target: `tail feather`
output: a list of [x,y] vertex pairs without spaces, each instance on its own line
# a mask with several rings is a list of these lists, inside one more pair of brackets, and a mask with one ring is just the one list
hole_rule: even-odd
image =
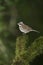
[[38,33],[41,33],[39,31],[35,30],[30,30]]

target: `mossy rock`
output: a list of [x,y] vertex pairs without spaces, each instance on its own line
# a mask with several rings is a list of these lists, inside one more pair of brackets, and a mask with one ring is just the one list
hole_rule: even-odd
[[[19,65],[20,65],[20,62],[21,62],[21,65],[30,65],[30,62],[32,62],[36,57],[37,56],[41,54],[43,54],[43,37],[40,37],[36,39],[28,48],[27,50],[25,49],[25,45],[24,45],[24,53],[21,51],[22,55],[20,55],[19,52],[18,55],[17,55],[17,51],[16,54],[17,56],[14,57],[18,60],[15,61],[15,65],[16,65],[17,61]],[[21,49],[19,48],[18,49],[16,48],[16,51]],[[22,37],[18,37],[22,39],[24,38],[24,35],[23,38]],[[25,37],[25,41],[24,42],[26,42],[26,37]],[[17,40],[18,41],[18,39]],[[18,58],[17,57],[18,56]],[[20,41],[20,40],[19,41]],[[18,43],[18,42],[17,42]],[[18,56],[19,55],[19,56]]]
[[43,37],[40,37],[34,41],[31,45],[31,47],[30,45],[27,51],[23,56],[25,61],[25,65],[26,65],[27,62],[27,65],[31,65],[29,63],[33,61],[35,58],[41,54],[43,54]]

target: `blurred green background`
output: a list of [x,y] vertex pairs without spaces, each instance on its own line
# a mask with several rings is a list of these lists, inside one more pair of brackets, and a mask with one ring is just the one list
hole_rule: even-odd
[[[43,65],[43,62],[41,62],[42,59],[41,58],[43,58],[43,53],[42,49],[43,49],[43,44],[42,45],[41,43],[43,43],[43,6],[43,1],[41,0],[0,0],[0,65],[34,65],[36,64],[34,63],[37,63],[36,65],[42,65]],[[30,26],[34,29],[39,31],[40,33],[39,34],[34,32],[31,32],[26,35],[26,37],[24,34],[24,38],[21,32],[19,31],[17,23],[19,22],[22,21],[26,24]],[[22,59],[24,62],[24,64],[21,62],[22,64],[20,64],[15,61],[17,63],[14,64],[13,62],[13,58],[15,58],[17,53],[17,52],[15,54],[15,51],[17,51],[19,52],[20,48],[19,48],[18,44],[21,44],[19,43],[23,44],[19,46],[23,46],[24,50],[22,48],[23,51],[20,52],[24,54],[26,50],[26,52],[27,56],[26,54],[25,58],[26,56],[28,60],[25,60],[25,61]],[[30,58],[32,53],[33,53],[33,49],[32,52],[30,52],[30,56],[29,53],[27,53],[29,50],[28,49],[29,46],[31,51],[31,45],[31,44],[36,41],[36,39],[41,38],[40,37],[41,35],[42,38],[40,39],[39,39],[39,41],[37,41],[36,43],[35,42],[36,47],[38,47],[38,45],[36,45],[36,44],[37,42],[39,44],[39,47],[41,48],[37,49],[38,51],[35,56],[34,56],[31,57],[33,58],[34,57],[34,60],[32,58],[33,62],[32,60],[31,62],[28,58],[29,55]],[[39,62],[37,62],[39,61],[38,57],[39,58],[41,59],[40,61],[40,64],[38,64]],[[38,54],[39,50],[40,49],[42,52],[39,53]],[[22,43],[19,41],[22,40],[23,42]],[[32,50],[33,48],[34,49],[33,45],[32,46]],[[26,49],[27,47],[27,50],[24,49]],[[42,55],[39,54],[41,53]],[[37,58],[38,60],[38,61],[37,60],[36,62]],[[40,43],[40,45],[39,42],[40,41]],[[17,44],[17,48],[16,46]],[[20,37],[20,40],[19,39]],[[28,44],[25,44],[26,43]],[[24,44],[26,45],[23,45]]]

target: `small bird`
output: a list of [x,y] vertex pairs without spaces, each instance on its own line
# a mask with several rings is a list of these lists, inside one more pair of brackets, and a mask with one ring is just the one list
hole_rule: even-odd
[[39,32],[39,31],[33,29],[27,25],[22,22],[18,22],[20,23],[17,23],[21,32],[26,33],[24,34],[31,32],[32,31],[40,33]]

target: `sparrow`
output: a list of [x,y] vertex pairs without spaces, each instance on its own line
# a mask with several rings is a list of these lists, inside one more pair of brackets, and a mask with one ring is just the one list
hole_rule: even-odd
[[19,30],[24,33],[26,33],[24,34],[28,33],[32,31],[40,33],[39,32],[39,31],[33,29],[27,25],[22,22],[17,23],[18,27],[19,25]]

